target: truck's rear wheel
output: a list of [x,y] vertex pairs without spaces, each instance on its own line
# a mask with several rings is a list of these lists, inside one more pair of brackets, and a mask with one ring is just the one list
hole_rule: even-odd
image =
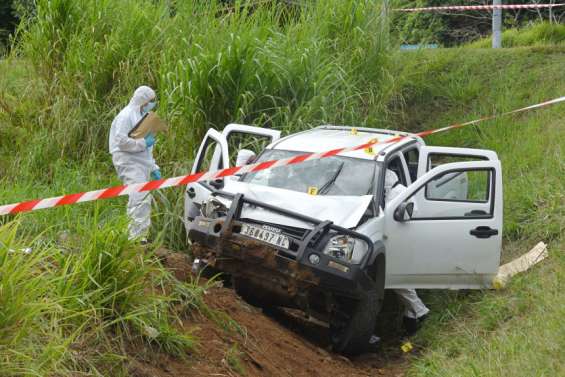
[[[376,322],[376,318],[381,308],[382,300],[377,291],[368,291],[365,296],[354,305],[349,302],[343,301],[338,303],[338,307],[335,313],[333,313],[330,325],[330,335],[332,346],[334,351],[348,355],[357,355],[366,351],[369,346],[369,341],[374,333]],[[353,305],[353,309],[347,309],[352,307]]]

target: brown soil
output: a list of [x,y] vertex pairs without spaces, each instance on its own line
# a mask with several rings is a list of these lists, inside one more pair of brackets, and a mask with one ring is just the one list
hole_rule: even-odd
[[[211,308],[225,312],[241,326],[241,330],[223,328],[216,322],[202,315],[198,315],[183,323],[184,328],[198,338],[199,346],[197,353],[184,360],[160,354],[142,357],[138,356],[131,362],[130,371],[133,376],[143,377],[218,376],[397,376],[403,376],[408,363],[409,355],[404,355],[400,349],[400,339],[392,337],[385,341],[379,353],[359,356],[351,360],[330,351],[327,329],[321,324],[308,321],[298,311],[284,310],[276,310],[266,313],[242,301],[231,289],[219,287],[209,290],[205,300]],[[182,254],[164,255],[160,255],[165,265],[176,266],[176,275],[185,278],[190,265]]]

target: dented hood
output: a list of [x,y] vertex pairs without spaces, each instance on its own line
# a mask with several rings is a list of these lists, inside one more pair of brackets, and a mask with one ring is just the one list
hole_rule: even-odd
[[[346,228],[355,228],[368,207],[372,197],[371,195],[359,196],[338,196],[314,195],[283,189],[227,180],[223,191],[234,194],[240,193],[246,197],[323,221],[328,220],[339,226]],[[241,217],[261,221],[283,225],[304,228],[312,228],[314,225],[260,208],[244,205]],[[217,197],[223,201],[227,200],[225,198]]]

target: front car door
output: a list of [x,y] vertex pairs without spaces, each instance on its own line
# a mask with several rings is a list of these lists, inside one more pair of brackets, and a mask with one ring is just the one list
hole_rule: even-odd
[[[483,161],[470,161],[440,164],[425,173],[419,172],[419,178],[402,193],[388,203],[384,213],[385,219],[384,240],[387,252],[386,288],[439,288],[462,289],[489,287],[498,269],[500,258],[502,226],[502,209],[503,203],[501,169],[500,162],[491,155],[486,156],[478,151],[478,155],[483,156]],[[448,185],[458,187],[458,194],[454,196],[441,187]],[[431,150],[420,149],[421,157]],[[426,167],[429,159],[425,159]]]

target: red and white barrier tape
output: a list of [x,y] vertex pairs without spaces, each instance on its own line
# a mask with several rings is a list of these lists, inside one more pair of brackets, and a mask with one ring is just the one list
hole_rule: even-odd
[[375,140],[355,147],[341,148],[319,153],[308,153],[281,160],[273,160],[242,166],[228,168],[213,172],[200,172],[194,174],[124,186],[119,186],[93,191],[66,195],[44,199],[40,199],[12,204],[0,206],[0,215],[14,214],[48,208],[127,195],[134,192],[144,192],[171,187],[185,185],[196,182],[205,181],[251,172],[259,171],[337,155],[343,153],[366,149],[374,145],[394,143],[408,137],[417,136],[423,137],[434,134],[479,123],[483,121],[547,106],[565,101],[565,96],[556,99],[496,115],[488,116],[460,124],[454,124],[446,127],[424,131],[406,136],[398,136],[382,142]]
[[484,5],[462,6],[443,6],[433,7],[411,8],[399,8],[393,9],[393,11],[406,12],[424,12],[460,10],[483,10],[506,9],[531,9],[552,8],[556,7],[565,6],[565,3],[560,3],[558,4],[517,4],[495,5]]

